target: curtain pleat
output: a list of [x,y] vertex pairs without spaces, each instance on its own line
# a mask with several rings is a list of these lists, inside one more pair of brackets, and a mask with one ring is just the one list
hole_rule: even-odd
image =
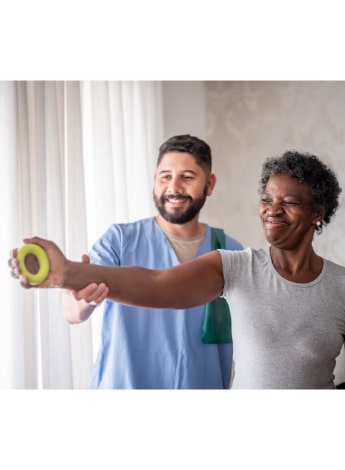
[[[4,218],[7,228],[1,230],[1,263],[7,264],[9,250],[21,244],[24,237],[37,235],[54,240],[71,259],[78,260],[111,223],[128,221],[153,214],[152,189],[154,167],[163,133],[161,86],[159,82],[36,82],[0,82],[0,127],[2,172],[0,193],[4,204]],[[80,325],[69,325],[63,318],[61,310],[61,291],[57,289],[46,290],[24,289],[5,272],[3,278],[4,294],[0,333],[0,388],[42,388],[53,389],[88,388],[94,359],[99,346],[101,317],[95,313],[94,318]]]

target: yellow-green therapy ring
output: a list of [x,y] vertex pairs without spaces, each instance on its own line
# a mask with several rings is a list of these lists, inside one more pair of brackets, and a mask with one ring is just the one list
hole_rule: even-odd
[[[20,276],[27,279],[30,285],[37,285],[41,283],[48,277],[50,269],[50,265],[48,256],[43,248],[36,244],[28,244],[30,243],[24,245],[18,249],[16,259],[17,257],[20,272]],[[30,254],[37,258],[39,265],[39,269],[37,273],[31,273],[27,268],[25,264],[25,257]]]

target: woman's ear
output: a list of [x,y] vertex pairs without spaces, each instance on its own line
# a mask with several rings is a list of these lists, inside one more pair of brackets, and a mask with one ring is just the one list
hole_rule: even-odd
[[315,215],[313,221],[314,224],[316,225],[322,221],[325,215],[326,211],[325,207],[319,205],[315,211]]

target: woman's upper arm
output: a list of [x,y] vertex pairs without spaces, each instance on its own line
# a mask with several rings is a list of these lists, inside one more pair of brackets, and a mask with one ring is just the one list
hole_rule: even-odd
[[222,294],[224,285],[222,261],[218,251],[212,251],[204,255],[171,268],[161,270],[159,276],[161,280],[164,291],[169,284],[170,288],[170,293],[168,287],[165,294],[172,308],[186,308],[204,304]]

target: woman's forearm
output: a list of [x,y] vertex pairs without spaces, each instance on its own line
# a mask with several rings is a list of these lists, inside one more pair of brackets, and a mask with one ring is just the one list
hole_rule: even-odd
[[68,261],[62,288],[72,289],[77,291],[83,288],[90,283],[103,283],[110,287],[108,297],[119,302],[125,298],[128,302],[132,295],[133,289],[132,285],[138,283],[142,284],[145,280],[145,275],[141,272],[144,268],[123,267],[119,268],[114,266],[102,266],[94,264],[86,264],[72,261]]
[[187,299],[183,301],[183,295],[180,297],[173,293],[177,290],[183,290],[183,284],[179,287],[177,279],[171,281],[171,288],[168,287],[169,281],[169,274],[160,270],[153,270],[135,266],[124,266],[120,267],[112,266],[103,266],[69,261],[65,276],[63,287],[68,289],[79,290],[92,282],[97,284],[102,283],[106,284],[109,289],[108,298],[117,302],[129,305],[135,305],[154,308],[180,308],[181,301],[189,304],[194,301]]

